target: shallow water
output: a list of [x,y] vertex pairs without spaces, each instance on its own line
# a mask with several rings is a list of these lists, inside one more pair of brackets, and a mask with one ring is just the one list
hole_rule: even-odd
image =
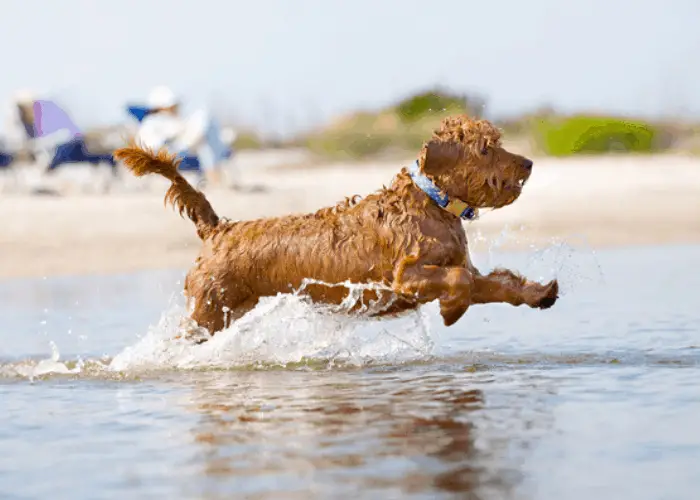
[[695,499],[700,488],[700,303],[700,247],[627,248],[595,253],[554,245],[541,253],[476,255],[479,266],[507,265],[535,278],[559,277],[564,295],[552,310],[540,311],[497,305],[473,307],[454,328],[441,327],[435,306],[394,321],[354,321],[327,314],[291,295],[269,299],[236,325],[199,347],[175,339],[183,314],[179,272],[153,272],[124,276],[0,281],[0,498],[332,498]]

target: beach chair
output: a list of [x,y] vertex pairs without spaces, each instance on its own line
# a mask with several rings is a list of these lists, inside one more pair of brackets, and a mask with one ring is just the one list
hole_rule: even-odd
[[111,153],[93,153],[88,150],[83,133],[64,110],[54,102],[50,100],[34,100],[33,105],[33,115],[32,119],[22,113],[22,121],[27,134],[33,145],[33,153],[47,164],[46,171],[50,173],[63,165],[78,163],[88,163],[95,166],[105,163],[111,167],[112,173],[116,176],[116,162]]

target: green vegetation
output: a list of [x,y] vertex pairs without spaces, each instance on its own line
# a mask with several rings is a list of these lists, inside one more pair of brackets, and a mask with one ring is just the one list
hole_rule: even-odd
[[[236,150],[278,147],[305,147],[320,157],[333,160],[360,160],[382,156],[408,156],[417,154],[424,142],[429,139],[444,117],[465,114],[474,117],[481,117],[484,101],[478,97],[456,93],[439,88],[434,88],[409,95],[384,109],[359,111],[339,118],[323,128],[288,141],[275,142],[263,139],[250,132],[240,132],[235,142]],[[505,143],[517,143],[513,147],[523,154],[540,154],[560,157],[587,154],[629,153],[646,154],[673,150],[700,153],[700,126],[671,121],[648,121],[618,117],[585,114],[563,115],[550,108],[543,108],[533,114],[524,115],[495,123],[503,130]]]
[[[307,136],[303,142],[311,151],[328,158],[363,159],[392,153],[415,154],[438,126],[444,117],[462,114],[479,117],[482,104],[478,98],[452,93],[438,88],[408,96],[392,106],[373,112],[359,112],[339,119],[325,128]],[[649,153],[670,150],[678,136],[677,130],[665,125],[648,123],[644,121],[608,116],[580,115],[563,116],[550,109],[544,109],[534,115],[525,116],[496,124],[503,128],[506,140],[528,139],[535,147],[538,153],[554,156],[565,156],[585,154],[601,154],[614,152],[637,153]]]
[[431,135],[433,131],[444,117],[457,114],[473,114],[470,109],[470,99],[465,96],[450,93],[439,89],[435,89],[407,97],[396,104],[376,112],[359,112],[339,119],[326,128],[311,134],[306,138],[306,146],[313,152],[326,157],[353,159],[362,159],[392,152],[416,152]]
[[420,93],[416,95],[409,96],[398,103],[394,108],[396,113],[404,123],[413,123],[436,115],[449,114],[472,114],[469,104],[469,98],[466,96],[453,94],[449,92],[438,89],[428,91]]
[[644,122],[610,117],[603,117],[579,115],[568,117],[551,117],[532,120],[531,131],[536,144],[543,153],[554,156],[566,156],[578,154],[597,154],[613,152],[640,153],[649,153],[664,149],[662,144],[657,141],[659,134],[658,130],[652,125]]

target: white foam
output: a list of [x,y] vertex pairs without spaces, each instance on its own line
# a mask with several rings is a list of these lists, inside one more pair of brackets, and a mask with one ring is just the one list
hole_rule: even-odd
[[60,354],[58,348],[52,340],[50,343],[51,354],[49,358],[40,360],[35,362],[27,361],[0,367],[0,375],[25,377],[32,381],[38,377],[55,374],[63,374],[63,375],[80,373],[82,368],[82,363],[78,362],[71,368],[65,363],[60,360]]
[[[340,363],[359,365],[375,363],[399,363],[424,358],[432,354],[433,346],[426,313],[419,310],[398,318],[383,320],[348,315],[343,312],[353,306],[367,288],[377,289],[377,285],[340,284],[350,290],[347,301],[333,308],[314,304],[299,294],[283,294],[262,298],[254,309],[206,342],[196,345],[182,334],[198,330],[182,304],[175,304],[163,314],[158,324],[151,328],[143,338],[114,357],[109,366],[109,370],[120,371],[167,369],[229,368],[241,366],[254,366],[287,365],[291,363],[325,363],[329,366]],[[366,308],[371,311],[377,304],[367,304]]]

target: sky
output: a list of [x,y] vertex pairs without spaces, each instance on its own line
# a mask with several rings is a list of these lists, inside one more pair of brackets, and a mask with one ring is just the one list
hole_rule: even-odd
[[268,133],[285,133],[310,127],[359,108],[370,109],[390,104],[407,94],[439,85],[455,91],[478,94],[488,100],[487,116],[496,117],[513,115],[550,105],[563,111],[602,111],[652,117],[675,115],[700,118],[700,0],[590,0],[573,2],[564,0],[295,0],[2,0],[3,27],[0,56],[5,66],[0,79],[0,100],[8,102],[20,87],[61,100],[82,128],[126,121],[125,103],[144,99],[153,85],[168,84],[191,107],[206,105],[223,117]]

